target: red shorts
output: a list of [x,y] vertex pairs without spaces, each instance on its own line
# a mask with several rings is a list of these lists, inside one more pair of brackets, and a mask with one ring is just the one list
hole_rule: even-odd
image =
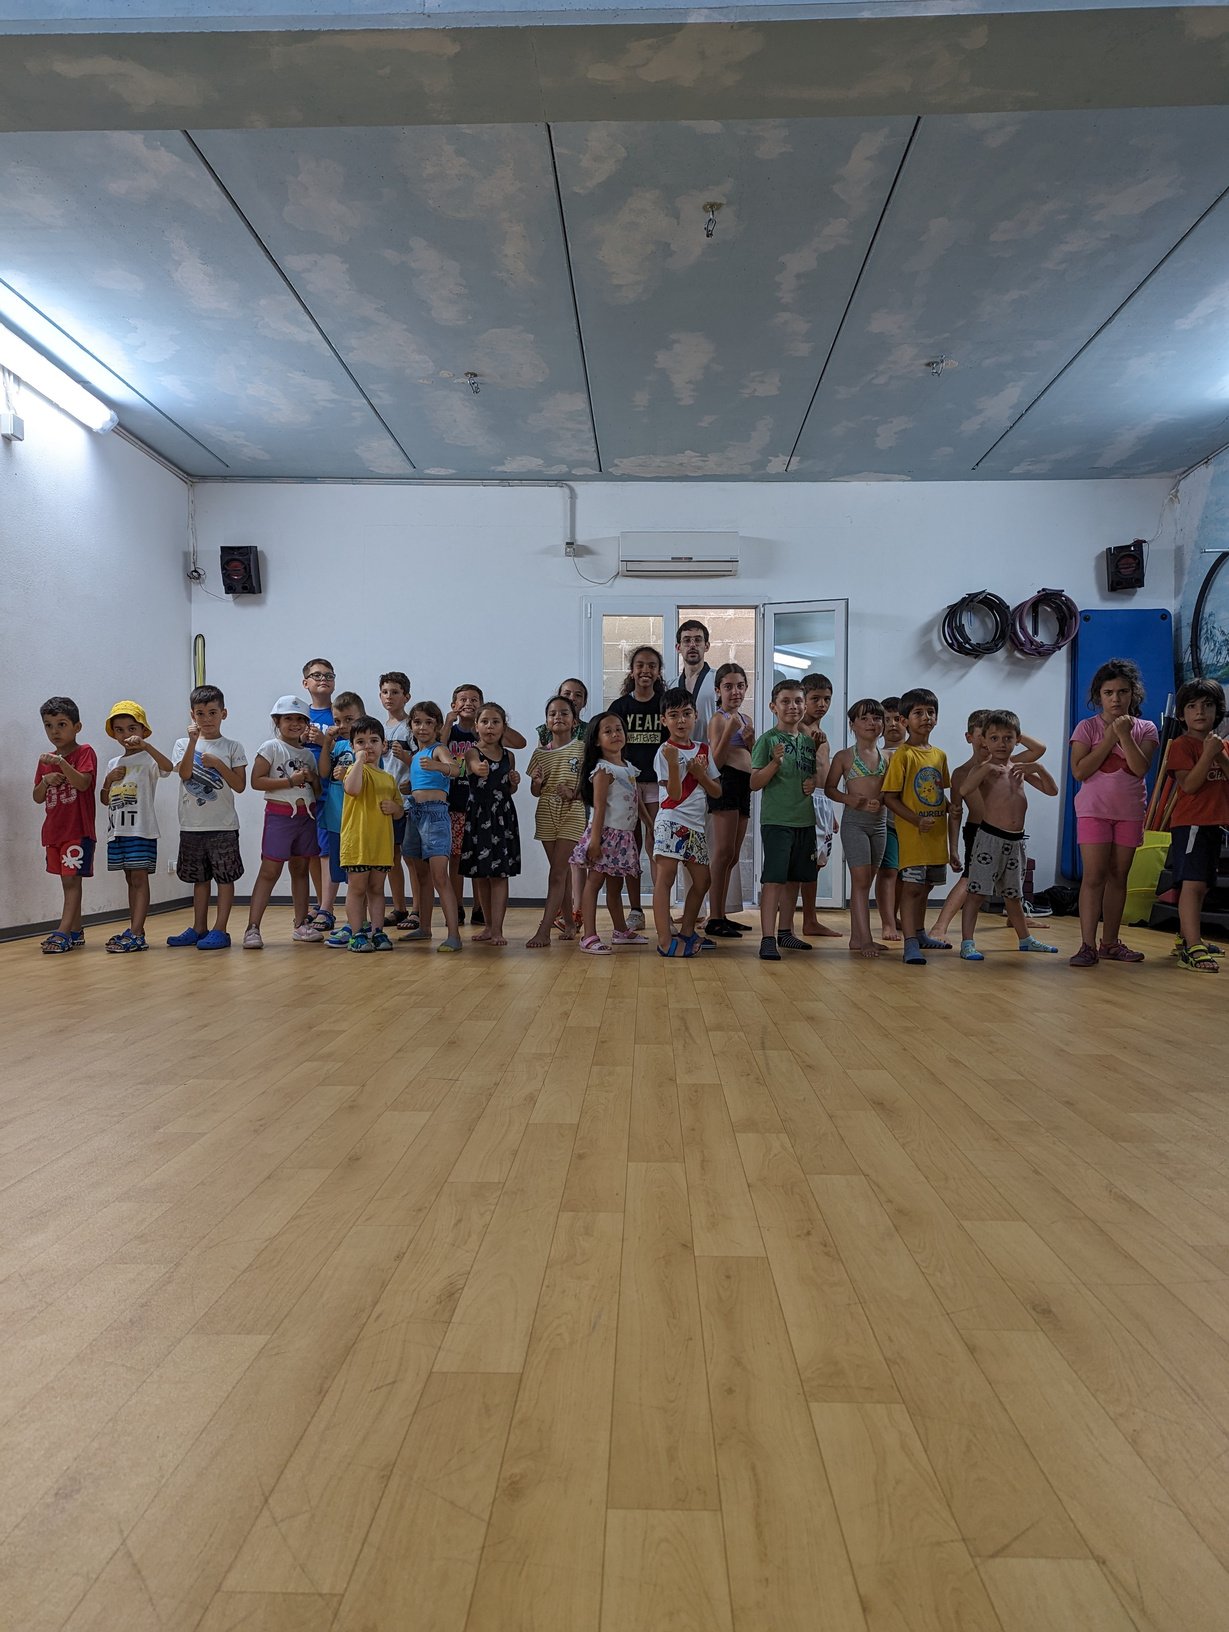
[[88,878],[93,876],[93,861],[96,841],[92,838],[83,837],[74,840],[45,847],[46,872],[55,876]]

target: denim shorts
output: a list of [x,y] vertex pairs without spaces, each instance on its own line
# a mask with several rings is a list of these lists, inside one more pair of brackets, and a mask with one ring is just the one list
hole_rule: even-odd
[[428,860],[438,857],[449,858],[452,848],[452,816],[445,801],[412,802],[406,811],[407,819],[402,854],[409,860]]

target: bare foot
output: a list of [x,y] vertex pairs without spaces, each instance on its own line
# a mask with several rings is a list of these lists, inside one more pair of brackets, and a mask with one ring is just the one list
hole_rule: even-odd
[[895,929],[887,928],[882,929],[883,940],[886,942],[895,942],[899,943],[902,939],[901,933]]
[[488,930],[484,929],[470,937],[472,942],[488,942],[492,938]]
[[508,944],[506,938],[501,935],[492,934],[486,937],[487,942],[493,946],[503,947]]
[[803,923],[803,935],[810,935],[820,938],[840,938],[840,932],[817,920],[813,923]]
[[566,926],[559,931],[559,940],[570,942],[576,940],[576,933],[570,926]]
[[[544,932],[540,930],[534,936],[526,942],[526,947],[532,949],[549,947],[551,943],[549,931]],[[572,938],[566,936],[562,938]]]

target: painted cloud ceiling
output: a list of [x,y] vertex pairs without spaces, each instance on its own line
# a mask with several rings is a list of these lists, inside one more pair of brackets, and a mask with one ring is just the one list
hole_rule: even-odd
[[385,478],[407,475],[894,479],[1118,476],[1181,471],[1229,440],[1229,206],[1224,197],[1229,108],[763,120],[0,135],[0,278],[99,359],[84,375],[115,405],[124,427],[186,472],[200,476]]

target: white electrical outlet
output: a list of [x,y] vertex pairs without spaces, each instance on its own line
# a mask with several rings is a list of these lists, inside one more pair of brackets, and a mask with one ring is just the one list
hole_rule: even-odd
[[16,412],[0,412],[0,438],[12,441],[23,441],[25,432],[24,421]]

